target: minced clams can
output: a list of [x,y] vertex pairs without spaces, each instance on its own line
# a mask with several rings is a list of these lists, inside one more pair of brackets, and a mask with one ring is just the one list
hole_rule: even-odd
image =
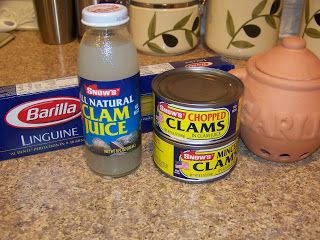
[[180,68],[165,72],[159,75],[154,79],[152,84],[154,109],[153,113],[154,141],[154,161],[157,167],[167,175],[176,179],[187,182],[206,182],[218,179],[228,174],[234,167],[236,163],[236,155],[238,147],[238,137],[239,133],[241,98],[244,88],[242,82],[237,78],[232,75],[220,70],[204,68]]
[[228,174],[234,167],[236,163],[236,155],[238,148],[238,135],[232,136],[234,137],[228,140],[228,141],[210,145],[198,145],[182,144],[167,138],[161,133],[155,129],[153,134],[154,138],[154,156],[153,156],[155,164],[163,173],[178,180],[190,183],[198,183],[207,182],[219,179]]
[[241,98],[244,87],[241,81],[236,77],[221,70],[198,67],[200,68],[179,68],[162,73],[155,78],[152,83],[154,111],[153,114],[153,126],[159,132],[170,139],[181,143],[202,145],[203,144],[211,144],[228,141],[236,136],[239,129],[240,121],[240,108]]

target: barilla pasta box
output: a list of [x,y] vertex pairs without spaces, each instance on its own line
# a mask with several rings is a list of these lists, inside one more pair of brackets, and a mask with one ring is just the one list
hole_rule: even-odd
[[11,86],[1,87],[0,92],[1,117],[0,126],[2,137],[0,141],[0,160],[24,156],[75,146],[83,144],[83,137],[79,96],[78,81],[77,77],[69,77],[67,78],[54,79]]
[[[4,160],[71,147],[84,144],[79,95],[78,78],[74,76],[69,77],[46,80],[9,86],[0,87],[0,126],[2,137],[0,140],[0,160]],[[154,77],[159,74],[168,70],[180,67],[191,67],[204,66],[212,68],[217,68],[226,71],[234,68],[234,66],[220,57],[212,57],[208,58],[196,59],[180,62],[166,63],[140,67],[141,106],[142,118],[141,124],[142,132],[147,132],[152,131],[152,93],[151,84]]]

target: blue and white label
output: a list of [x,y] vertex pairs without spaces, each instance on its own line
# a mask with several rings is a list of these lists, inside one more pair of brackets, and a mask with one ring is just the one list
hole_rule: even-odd
[[81,109],[85,142],[88,148],[93,152],[103,155],[121,154],[132,150],[138,147],[141,143],[141,135],[140,124],[141,118],[139,84],[139,73],[131,77],[120,80],[103,82],[101,81],[93,81],[79,77],[80,85],[80,93]]

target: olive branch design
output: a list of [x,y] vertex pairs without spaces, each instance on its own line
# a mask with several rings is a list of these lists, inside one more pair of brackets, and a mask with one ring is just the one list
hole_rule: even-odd
[[275,0],[272,5],[270,9],[269,14],[261,14],[265,8],[268,0],[262,0],[253,10],[251,14],[251,19],[249,19],[245,22],[235,31],[234,22],[232,16],[229,10],[227,12],[227,16],[226,23],[227,31],[231,38],[226,48],[229,49],[231,45],[237,48],[250,48],[256,46],[248,41],[242,40],[235,40],[235,39],[239,32],[243,29],[247,36],[251,38],[255,38],[259,36],[261,32],[261,28],[254,24],[249,24],[254,20],[258,18],[264,18],[268,25],[274,29],[276,29],[276,18],[280,19],[281,15],[281,10],[279,11],[281,4],[281,0]]
[[314,28],[309,27],[309,25],[313,19],[314,19],[317,25],[320,26],[320,9],[316,10],[310,17],[310,4],[309,0],[306,0],[305,3],[305,25],[302,36],[303,39],[305,34],[310,37],[313,38],[320,38],[320,31]]
[[191,17],[192,13],[184,17],[175,24],[172,29],[169,29],[160,33],[156,34],[156,30],[157,20],[156,13],[155,13],[152,18],[149,24],[148,29],[148,40],[143,43],[143,46],[147,45],[150,50],[157,53],[165,54],[166,52],[157,44],[151,41],[161,36],[163,41],[165,45],[171,48],[175,47],[178,43],[179,41],[177,37],[172,34],[174,31],[181,30],[185,32],[185,37],[188,43],[191,48],[194,47],[195,44],[193,38],[194,35],[197,39],[200,35],[199,25],[200,21],[200,20],[198,16],[193,20],[193,24],[191,29],[189,29],[185,28],[185,26],[189,21]]

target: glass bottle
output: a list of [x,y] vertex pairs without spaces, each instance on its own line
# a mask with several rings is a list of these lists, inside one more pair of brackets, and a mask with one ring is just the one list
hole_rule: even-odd
[[85,33],[81,41],[78,56],[78,72],[80,91],[80,96],[85,142],[85,156],[89,167],[96,173],[113,177],[120,177],[125,175],[136,169],[139,165],[141,161],[141,132],[140,127],[141,115],[140,111],[139,74],[139,68],[137,54],[136,50],[133,44],[127,28],[128,16],[128,12],[125,6],[117,4],[100,4],[88,6],[82,10],[82,23],[88,26],[88,30]]

